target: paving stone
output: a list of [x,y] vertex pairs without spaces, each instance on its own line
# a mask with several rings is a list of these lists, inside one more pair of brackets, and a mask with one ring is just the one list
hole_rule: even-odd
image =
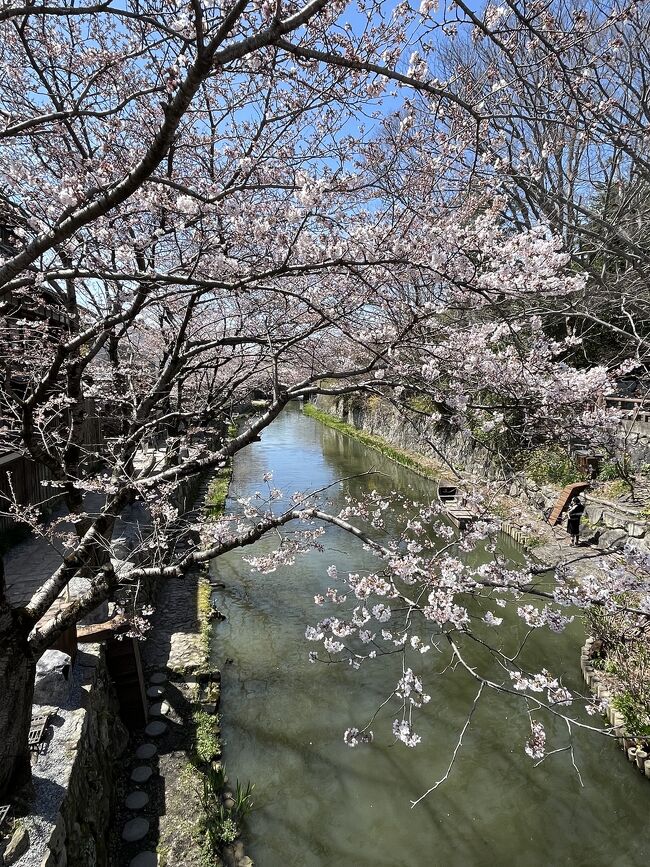
[[152,686],[147,689],[147,697],[154,699],[158,698],[159,699],[163,697],[165,693],[165,688],[162,686]]
[[162,735],[166,731],[168,727],[166,723],[159,720],[154,720],[147,725],[145,729],[145,735],[155,737]]
[[143,791],[137,790],[130,793],[126,798],[124,803],[127,809],[132,810],[139,810],[144,808],[149,800],[148,794]]
[[170,708],[169,704],[165,702],[152,704],[149,708],[149,712],[150,716],[164,716],[169,712]]
[[138,747],[135,754],[137,759],[149,759],[153,757],[157,752],[157,748],[155,744],[151,743],[144,743]]
[[140,817],[127,821],[122,832],[122,839],[128,842],[135,842],[145,837],[149,830],[150,824],[148,820]]
[[130,778],[133,782],[140,783],[144,783],[148,781],[152,775],[153,771],[150,767],[146,766],[138,766],[133,769]]
[[157,867],[158,864],[157,853],[149,851],[144,851],[134,857],[130,862],[129,867]]
[[158,685],[163,684],[167,682],[167,676],[162,672],[156,672],[149,677],[149,682],[154,685]]

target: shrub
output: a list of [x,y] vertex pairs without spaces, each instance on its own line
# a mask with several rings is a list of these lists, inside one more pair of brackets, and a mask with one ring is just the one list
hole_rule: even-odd
[[603,463],[599,471],[598,478],[603,481],[612,481],[620,478],[620,469],[615,461],[608,460]]
[[580,481],[582,477],[574,462],[565,451],[558,447],[551,446],[546,448],[537,449],[530,456],[525,467],[526,475],[539,485],[552,484],[563,487],[574,482]]

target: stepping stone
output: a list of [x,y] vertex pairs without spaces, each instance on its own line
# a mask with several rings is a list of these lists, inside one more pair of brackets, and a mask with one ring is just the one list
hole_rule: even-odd
[[147,792],[137,790],[130,793],[126,798],[124,802],[127,809],[132,810],[142,810],[149,800]]
[[158,685],[163,684],[167,682],[167,677],[165,673],[161,672],[158,672],[151,675],[149,682],[154,685]]
[[148,820],[141,817],[138,817],[127,822],[124,827],[122,833],[122,839],[128,842],[135,842],[145,837],[149,830],[150,824]]
[[129,867],[157,867],[158,863],[157,853],[149,851],[144,851],[133,858],[130,862]]
[[140,783],[144,783],[148,781],[152,775],[153,771],[150,767],[146,766],[139,766],[134,768],[131,774],[130,778],[133,782]]
[[170,707],[167,702],[159,702],[154,704],[149,707],[149,714],[152,716],[159,716],[166,715],[169,711]]
[[154,699],[158,698],[159,699],[163,697],[165,693],[165,690],[163,686],[152,686],[147,689],[147,697]]
[[152,758],[157,752],[157,747],[152,743],[144,743],[138,747],[135,754],[138,759],[144,760]]
[[159,720],[154,720],[146,726],[145,731],[145,735],[155,737],[162,735],[166,731],[168,727],[166,723]]

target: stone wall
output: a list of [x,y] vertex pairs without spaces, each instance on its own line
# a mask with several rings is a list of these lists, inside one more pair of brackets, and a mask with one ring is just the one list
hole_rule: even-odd
[[127,733],[119,719],[117,702],[105,662],[103,646],[93,644],[80,646],[65,695],[57,708],[34,704],[34,714],[50,713],[50,721],[45,742],[33,760],[33,775],[35,795],[30,814],[20,821],[30,843],[26,852],[14,862],[19,867],[108,867],[107,835],[111,808],[110,798],[119,758],[126,745]]
[[[400,412],[387,402],[374,398],[317,396],[316,404],[319,408],[366,432],[376,435],[405,450],[418,453],[444,464],[446,460],[453,466],[482,480],[495,481],[507,481],[506,492],[512,497],[522,500],[542,516],[550,514],[560,490],[552,485],[539,485],[521,473],[511,474],[490,451],[460,434],[433,432],[427,430],[425,419],[416,413]],[[603,550],[618,549],[629,543],[641,553],[650,553],[650,524],[635,510],[599,497],[597,488],[587,495],[585,534]],[[634,423],[637,448],[650,448],[650,424]]]
[[645,421],[632,421],[628,420],[623,422],[623,432],[620,438],[620,448],[622,452],[626,452],[630,455],[633,465],[637,467],[650,462],[650,423]]
[[400,448],[418,453],[440,463],[461,467],[468,472],[489,480],[506,478],[507,474],[496,456],[487,449],[466,436],[451,431],[429,430],[428,420],[425,416],[416,412],[398,411],[389,403],[377,398],[342,397],[336,398],[320,395],[315,400],[316,407],[337,417],[359,429],[381,437]]

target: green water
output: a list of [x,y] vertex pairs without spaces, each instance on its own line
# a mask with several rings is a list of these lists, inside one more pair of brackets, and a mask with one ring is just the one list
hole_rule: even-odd
[[[373,723],[377,742],[351,751],[341,740],[346,727],[364,722],[393,688],[399,658],[378,661],[356,673],[346,666],[310,665],[306,654],[316,646],[304,640],[304,629],[328,613],[313,605],[313,596],[332,584],[325,571],[332,562],[342,571],[358,571],[376,562],[349,536],[330,527],[324,539],[326,551],[300,558],[295,567],[266,575],[254,574],[236,551],[213,564],[214,578],[226,584],[215,600],[227,619],[215,628],[215,660],[223,672],[222,701],[225,764],[232,780],[254,781],[256,808],[247,819],[246,848],[258,867],[470,867],[565,865],[576,867],[634,867],[647,864],[650,848],[645,841],[645,821],[650,813],[650,783],[631,768],[611,742],[593,734],[577,733],[573,739],[575,759],[584,783],[582,788],[566,752],[550,757],[538,768],[522,751],[529,729],[523,702],[489,693],[479,704],[449,779],[414,810],[409,805],[443,775],[477,688],[465,671],[440,672],[449,659],[432,651],[418,664],[432,699],[415,723],[423,743],[415,749],[392,743],[390,710]],[[420,500],[432,498],[432,484],[291,408],[235,460],[232,496],[246,496],[262,488],[262,473],[273,470],[273,485],[290,492],[317,487],[372,468],[382,473],[337,485],[331,497],[339,508],[345,493],[394,489]],[[577,622],[560,636],[540,630],[526,646],[521,666],[564,673],[569,688],[583,688],[578,663],[582,629]],[[549,750],[569,743],[565,725],[547,725]],[[505,646],[522,634],[517,618],[505,622]],[[515,546],[504,539],[501,547],[516,563],[522,559]],[[256,556],[270,548],[272,541],[264,539],[254,547]]]

